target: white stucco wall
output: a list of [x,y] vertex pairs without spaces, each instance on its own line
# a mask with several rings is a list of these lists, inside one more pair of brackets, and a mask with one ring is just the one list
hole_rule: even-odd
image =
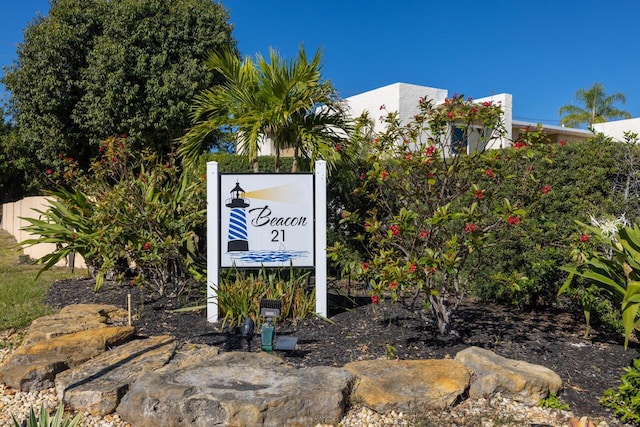
[[[420,98],[426,97],[433,100],[437,103],[444,101],[448,94],[447,90],[403,83],[396,83],[379,88],[346,98],[352,117],[359,117],[364,111],[368,111],[371,119],[375,122],[375,131],[380,132],[385,130],[386,124],[380,121],[380,117],[384,117],[390,112],[398,112],[401,123],[406,125],[418,112],[418,102]],[[384,105],[384,110],[379,109]]]
[[598,133],[602,133],[616,141],[624,142],[624,133],[628,131],[636,133],[640,136],[640,118],[631,118],[633,119],[619,120],[596,124],[593,125],[594,130]]
[[502,93],[486,97],[474,99],[474,102],[478,103],[491,102],[495,105],[501,105],[503,112],[503,124],[506,132],[504,136],[501,138],[490,141],[486,148],[489,149],[505,148],[511,145],[513,129],[513,122],[512,118],[513,110],[513,104],[512,95],[507,93]]

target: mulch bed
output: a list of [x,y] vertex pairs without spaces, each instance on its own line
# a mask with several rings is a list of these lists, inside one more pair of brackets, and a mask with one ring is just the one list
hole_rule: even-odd
[[[298,367],[319,365],[340,366],[352,361],[380,358],[420,359],[453,358],[460,351],[470,346],[483,347],[505,357],[543,365],[561,375],[565,387],[560,399],[569,404],[576,415],[613,418],[610,411],[598,403],[605,389],[619,386],[624,367],[629,366],[638,353],[640,347],[634,338],[625,352],[622,337],[593,326],[588,339],[584,339],[584,320],[580,314],[551,309],[541,310],[524,310],[504,305],[466,301],[460,307],[452,324],[458,336],[439,337],[435,325],[428,319],[422,319],[398,304],[371,305],[367,297],[342,297],[330,293],[330,322],[318,319],[311,319],[292,324],[284,322],[276,325],[276,334],[298,337],[297,350],[281,355],[290,363]],[[89,279],[76,279],[56,282],[48,292],[47,303],[55,309],[74,303],[105,303],[127,307],[127,293],[131,293],[137,333],[142,336],[170,334],[182,342],[199,343],[217,346],[223,351],[243,351],[248,347],[238,330],[221,329],[220,325],[207,322],[205,312],[172,313],[168,311],[180,307],[176,301],[153,299],[134,288],[107,283],[98,293],[93,291],[94,281]],[[258,330],[249,346],[254,351],[260,351],[260,336]]]

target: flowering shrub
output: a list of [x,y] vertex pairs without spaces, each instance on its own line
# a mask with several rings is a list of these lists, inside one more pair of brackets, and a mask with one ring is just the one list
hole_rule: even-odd
[[[100,154],[92,160],[89,173],[85,173],[70,161],[64,161],[60,170],[49,174],[74,190],[70,191],[63,188],[50,194],[58,200],[46,214],[48,222],[34,222],[26,229],[42,237],[29,242],[49,241],[54,234],[58,238],[56,251],[46,257],[48,269],[54,260],[73,250],[79,251],[96,274],[96,288],[100,287],[106,275],[143,286],[161,295],[180,295],[194,278],[201,279],[204,266],[198,251],[198,235],[205,223],[204,196],[205,183],[181,173],[173,156],[161,161],[154,152],[146,151],[139,153],[132,152],[126,136],[107,138],[100,147]],[[82,213],[80,224],[78,211]],[[76,197],[62,197],[66,194]]]
[[[456,95],[438,108],[426,98],[420,101],[419,112],[411,123],[401,126],[395,113],[387,114],[387,131],[376,136],[364,131],[364,140],[352,140],[352,144],[361,144],[357,151],[367,159],[362,166],[360,185],[352,194],[363,200],[359,208],[343,212],[342,223],[349,223],[353,238],[365,245],[366,263],[353,262],[347,267],[371,285],[372,302],[377,303],[387,298],[430,309],[442,334],[449,333],[451,315],[461,300],[485,252],[485,244],[490,236],[498,236],[501,229],[518,227],[527,214],[525,207],[541,196],[540,183],[529,164],[541,154],[542,144],[525,131],[521,134],[518,148],[485,151],[485,147],[499,145],[503,136],[501,107],[490,102],[477,104]],[[497,199],[495,195],[504,180],[517,181],[520,193],[517,200]],[[503,176],[504,165],[518,163],[517,175]],[[330,250],[334,260],[341,257],[343,246],[338,243]]]

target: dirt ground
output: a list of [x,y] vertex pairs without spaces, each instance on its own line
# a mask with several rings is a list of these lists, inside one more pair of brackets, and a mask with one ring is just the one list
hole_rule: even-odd
[[[618,386],[624,367],[629,366],[640,350],[636,339],[632,340],[628,349],[624,350],[622,336],[592,327],[588,340],[584,338],[584,321],[581,315],[554,310],[528,311],[502,305],[466,301],[458,308],[453,327],[459,336],[438,337],[436,325],[426,319],[421,319],[399,304],[372,305],[367,297],[346,297],[329,294],[330,321],[311,319],[292,324],[282,322],[276,325],[276,335],[298,337],[296,351],[281,354],[290,363],[296,366],[326,365],[341,366],[351,361],[381,358],[419,359],[452,358],[460,351],[470,346],[483,347],[503,356],[546,366],[560,375],[565,387],[560,397],[576,415],[614,419],[610,411],[600,405],[599,400],[604,390]],[[47,303],[54,308],[76,303],[106,303],[127,307],[127,293],[131,293],[137,333],[142,336],[169,334],[184,342],[201,343],[217,346],[223,351],[244,351],[248,346],[253,351],[260,351],[260,331],[256,332],[249,344],[241,337],[238,328],[222,330],[219,323],[207,323],[205,312],[169,313],[178,305],[171,301],[150,299],[135,288],[107,283],[97,294],[93,292],[94,281],[90,279],[59,281],[49,291]]]

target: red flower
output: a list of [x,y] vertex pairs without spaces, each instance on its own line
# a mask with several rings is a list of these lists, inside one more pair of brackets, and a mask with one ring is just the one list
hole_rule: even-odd
[[389,227],[390,232],[391,230],[393,236],[397,236],[400,234],[400,230],[398,225],[392,225],[390,226]]
[[45,170],[46,174],[49,175],[53,173],[53,170],[49,168]]
[[382,104],[379,108],[379,110],[383,110],[387,108],[386,107],[385,104]]
[[481,104],[485,107],[488,107],[492,105],[492,101],[486,101]]
[[369,266],[365,261],[363,264],[362,262],[362,267],[363,271],[367,271],[369,267]]
[[366,178],[366,175],[363,171],[360,175],[360,179],[363,180]]
[[453,111],[452,113],[451,111],[447,113],[447,117],[450,119],[452,119],[454,115],[453,116]]
[[477,231],[477,226],[475,223],[471,223],[466,225],[465,226],[465,232],[468,233],[472,233],[476,231]]
[[515,149],[519,149],[524,147],[527,145],[523,142],[519,141],[515,143],[514,146]]
[[389,282],[389,286],[388,284],[389,289],[394,290],[398,288],[398,283],[397,281],[396,281]]
[[428,146],[425,152],[426,156],[433,156],[435,154],[436,148],[435,146]]
[[389,173],[386,171],[382,171],[380,177],[381,175],[381,179],[384,180],[388,177]]
[[484,194],[484,193],[481,189],[477,190],[476,189],[474,197],[479,200],[483,198]]
[[376,295],[371,295],[371,298],[372,304],[378,304],[380,302],[380,298]]
[[149,250],[151,246],[152,245],[148,242],[147,242],[143,245],[143,249],[145,250]]
[[551,191],[551,187],[547,185],[546,185],[541,188],[541,192],[545,194],[549,193]]
[[489,177],[493,178],[495,177],[495,173],[493,172],[491,168],[490,168],[486,170],[485,174]]
[[422,240],[423,239],[429,236],[429,231],[425,230],[421,230],[419,234],[419,236]]
[[415,272],[416,268],[416,265],[414,264],[410,264],[408,268],[408,271],[411,273]]
[[335,149],[338,153],[339,152],[341,148],[339,144],[337,144],[335,145]]
[[411,159],[411,155],[410,153],[406,153],[405,156],[405,160],[410,161]]
[[588,242],[590,238],[587,234],[581,234],[580,239],[581,242]]
[[521,221],[521,219],[519,217],[515,216],[509,216],[508,219],[508,223],[512,225],[518,225]]
[[77,236],[75,232],[73,233],[72,233],[70,237],[72,238],[70,239],[75,239]]
[[563,139],[559,141],[559,145],[562,146],[566,146],[567,142],[567,141]]
[[436,267],[434,266],[430,266],[432,267],[427,267],[426,271],[427,270],[430,273],[435,273],[436,271]]

